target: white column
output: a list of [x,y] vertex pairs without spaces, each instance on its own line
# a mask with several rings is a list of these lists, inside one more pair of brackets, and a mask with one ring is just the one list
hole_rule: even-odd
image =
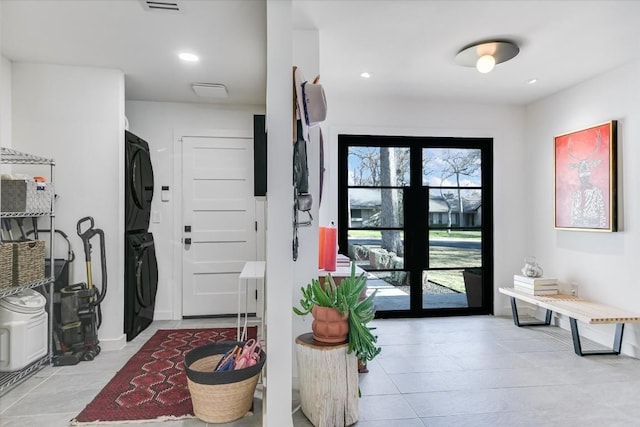
[[[312,225],[307,227],[301,227],[298,234],[299,240],[299,257],[294,267],[293,280],[293,296],[294,304],[298,306],[301,296],[300,287],[309,283],[313,277],[317,277],[318,263],[318,226],[321,225],[319,215],[320,198],[319,193],[319,126],[311,128],[311,140],[307,145],[307,160],[309,171],[309,186],[313,199],[313,206],[311,212],[313,219]],[[298,67],[306,80],[311,81],[320,73],[319,60],[319,34],[317,30],[294,30],[293,35],[293,50],[292,54],[293,64]],[[293,337],[311,331],[311,316],[303,317],[293,315]],[[293,380],[294,388],[297,388],[298,371],[296,361],[297,353],[293,351]],[[300,214],[300,218],[305,219],[307,214]],[[328,191],[324,193],[326,198],[330,192]]]
[[263,426],[278,427],[292,426],[292,357],[293,345],[292,322],[292,291],[293,265],[291,249],[292,227],[292,127],[291,123],[292,77],[292,0],[267,0],[267,102],[266,117],[268,141],[267,191],[266,312],[266,341],[267,349],[266,376],[266,389],[263,416]]

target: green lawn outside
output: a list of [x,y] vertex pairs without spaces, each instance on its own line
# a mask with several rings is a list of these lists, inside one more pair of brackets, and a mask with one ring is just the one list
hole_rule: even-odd
[[[428,270],[426,279],[430,281],[460,292],[465,292],[464,279],[463,281],[462,272],[465,268],[481,266],[481,251],[477,249],[454,248],[448,247],[432,246],[429,252],[429,264],[434,270]],[[358,230],[359,238],[379,238],[379,232],[368,230]],[[480,232],[464,232],[464,234],[457,232],[458,238],[467,237],[472,233],[476,235],[471,239],[479,240],[480,236]],[[436,270],[439,268],[455,268],[455,270]],[[446,236],[446,231],[443,231],[441,235]],[[453,232],[449,237],[455,237]],[[431,237],[435,237],[433,231]]]
[[350,239],[351,238],[366,238],[371,239],[380,238],[381,233],[380,231],[372,230],[349,230],[348,234]]
[[430,251],[430,264],[432,268],[462,268],[459,270],[432,270],[427,272],[427,277],[429,281],[442,285],[461,292],[465,292],[464,281],[462,275],[462,270],[467,267],[476,267],[481,265],[481,250],[449,248],[445,247],[432,247]]
[[[431,230],[430,233],[430,238],[454,238],[458,239],[462,238],[466,238],[474,240],[481,240],[481,231],[452,231],[448,234],[446,230]],[[372,230],[349,230],[348,234],[350,238],[380,238],[380,231]]]
[[473,240],[481,240],[481,231],[462,231],[454,230],[449,233],[445,230],[430,230],[430,238],[454,238],[458,239],[463,238],[467,238]]

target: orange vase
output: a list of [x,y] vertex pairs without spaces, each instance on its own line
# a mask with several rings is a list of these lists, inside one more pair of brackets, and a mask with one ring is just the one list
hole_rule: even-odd
[[325,267],[325,235],[326,227],[319,227],[319,248],[318,252],[319,256],[318,268],[320,269],[324,269]]
[[324,232],[325,236],[324,238],[325,242],[324,250],[325,254],[324,259],[324,270],[329,271],[336,271],[337,243],[337,231],[335,227],[332,222],[331,226],[326,228]]
[[313,306],[312,313],[314,319],[312,323],[312,327],[314,340],[325,343],[343,343],[347,341],[348,332],[349,328],[348,323],[348,313],[344,315],[332,308],[328,307]]

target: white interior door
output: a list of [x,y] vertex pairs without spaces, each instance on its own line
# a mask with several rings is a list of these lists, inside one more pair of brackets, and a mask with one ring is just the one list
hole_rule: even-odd
[[[255,203],[253,193],[253,140],[249,138],[207,137],[182,137],[183,222],[182,227],[183,245],[183,316],[237,314],[238,294],[238,277],[246,261],[255,260],[256,246]],[[248,312],[256,312],[255,298],[249,298]],[[250,297],[256,290],[249,288]],[[241,290],[244,302],[244,285]]]

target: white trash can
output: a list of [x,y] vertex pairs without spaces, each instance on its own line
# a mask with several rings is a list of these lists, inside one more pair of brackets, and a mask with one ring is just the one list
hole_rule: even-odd
[[0,371],[5,372],[17,371],[46,355],[48,347],[48,316],[45,310],[46,299],[43,295],[32,289],[27,289],[17,293],[0,299]]

